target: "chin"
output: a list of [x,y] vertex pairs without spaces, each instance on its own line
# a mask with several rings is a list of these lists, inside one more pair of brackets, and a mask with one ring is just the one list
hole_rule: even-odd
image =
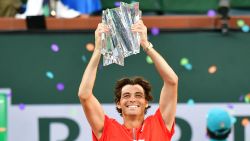
[[142,113],[138,111],[127,111],[126,110],[125,115],[129,115],[134,116],[142,115]]

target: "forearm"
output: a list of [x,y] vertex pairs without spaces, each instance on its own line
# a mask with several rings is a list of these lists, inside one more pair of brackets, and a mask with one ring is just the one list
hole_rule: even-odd
[[150,56],[156,68],[164,82],[160,95],[159,106],[164,122],[168,130],[171,130],[175,117],[177,101],[177,95],[178,79],[177,75],[175,73],[165,60],[154,48],[150,48],[146,53]]
[[96,77],[98,65],[100,60],[101,54],[100,55],[100,50],[96,49],[93,53],[91,58],[87,66],[83,75],[82,80],[80,85],[78,94],[81,99],[85,99],[89,97],[90,94],[92,94],[93,89]]
[[[151,48],[146,51],[147,55],[151,58],[154,63],[155,66],[158,72],[165,83],[172,84],[177,84],[178,80],[178,78],[174,71],[172,69],[165,60],[154,48]],[[145,48],[149,47],[147,46],[149,45],[145,46],[145,45],[141,47]]]

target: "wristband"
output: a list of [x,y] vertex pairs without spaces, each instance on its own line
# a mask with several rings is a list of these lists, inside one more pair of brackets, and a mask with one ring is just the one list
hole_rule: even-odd
[[144,49],[145,52],[148,52],[152,47],[153,49],[153,46],[151,42],[149,42],[149,45],[145,48]]

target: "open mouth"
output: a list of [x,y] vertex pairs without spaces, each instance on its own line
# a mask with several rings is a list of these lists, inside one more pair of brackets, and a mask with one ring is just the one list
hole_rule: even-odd
[[127,105],[129,106],[125,106],[130,109],[138,108],[140,106],[138,105]]

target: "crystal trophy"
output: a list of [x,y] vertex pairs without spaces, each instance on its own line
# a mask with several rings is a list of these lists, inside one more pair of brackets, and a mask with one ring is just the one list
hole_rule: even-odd
[[110,64],[115,63],[119,65],[124,66],[124,58],[125,58],[131,55],[136,54],[140,52],[140,37],[138,33],[133,33],[131,30],[131,25],[137,22],[141,17],[141,12],[139,9],[139,3],[137,2],[129,4],[121,2],[119,7],[111,9],[104,10],[102,14],[102,23],[106,24],[110,30],[109,31],[108,33],[102,33],[101,52],[103,56],[103,66],[106,66]]

